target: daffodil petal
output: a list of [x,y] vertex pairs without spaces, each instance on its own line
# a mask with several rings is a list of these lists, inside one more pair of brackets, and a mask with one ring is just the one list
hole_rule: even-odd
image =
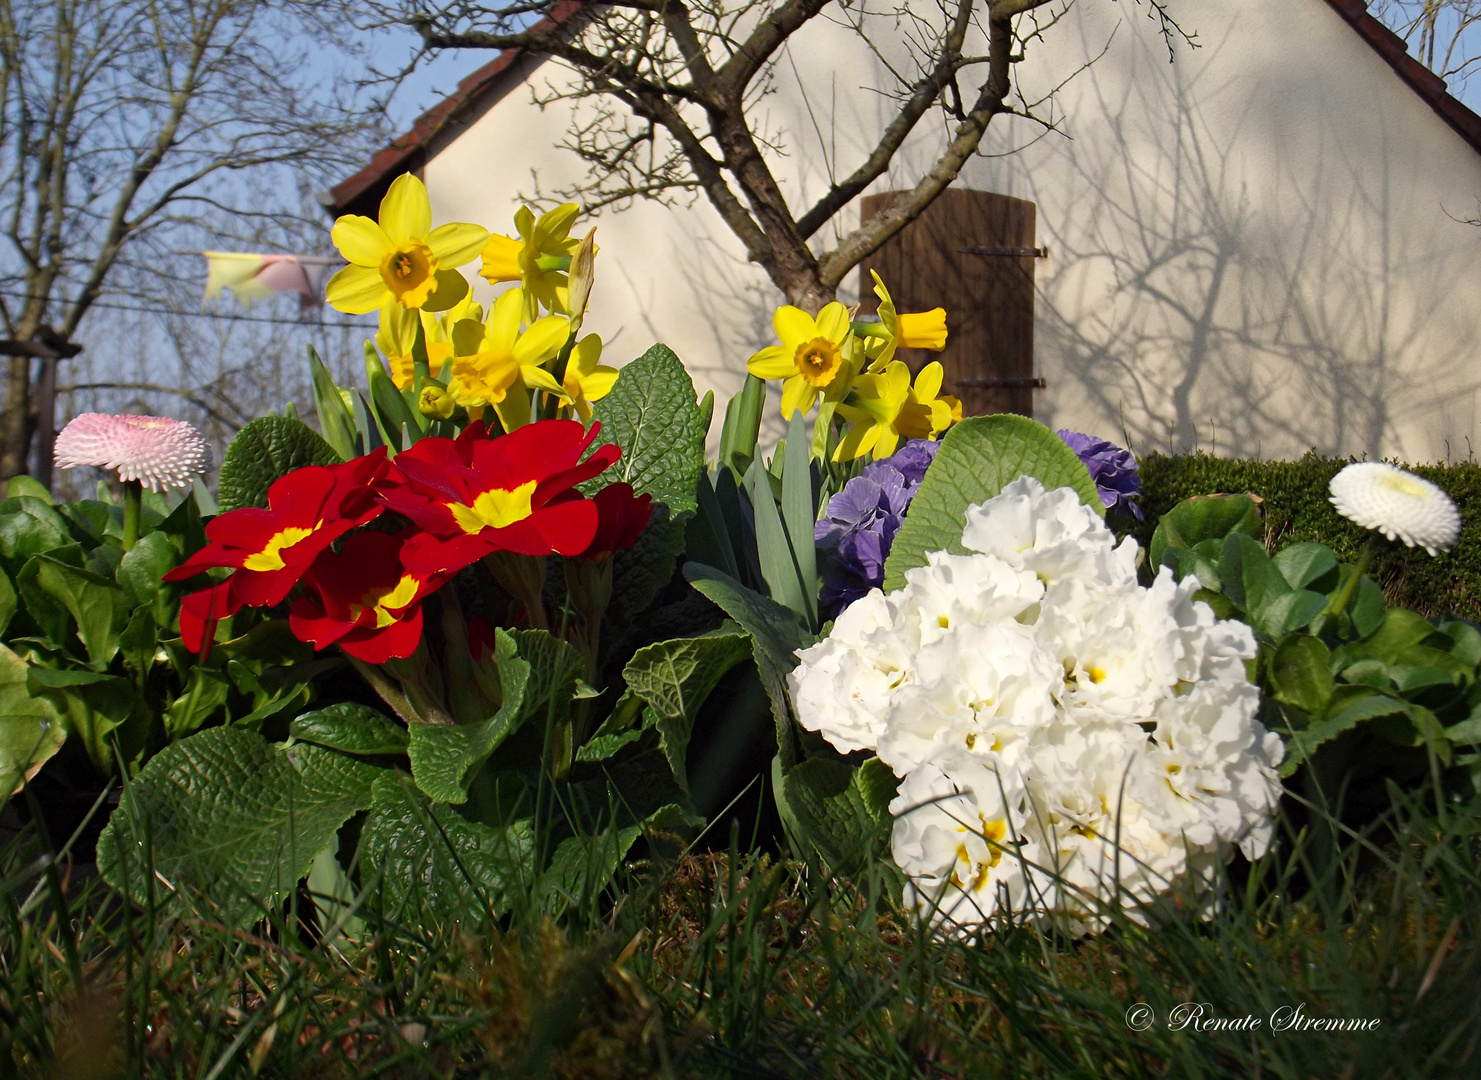
[[565,343],[570,331],[570,321],[560,316],[546,316],[533,323],[515,342],[513,351],[517,360],[522,366],[540,363],[553,357]]
[[774,314],[773,321],[774,328],[783,346],[790,352],[795,351],[797,345],[810,340],[818,334],[817,322],[803,310],[787,305],[778,308]]
[[576,369],[584,374],[592,372],[597,370],[603,346],[600,336],[596,334],[589,334],[582,338],[574,345],[570,359],[570,363],[575,365]]
[[425,310],[435,312],[448,310],[462,301],[469,291],[469,283],[458,270],[445,269],[436,271],[436,286],[421,307]]
[[817,395],[817,389],[799,374],[784,381],[781,405],[781,412],[783,419],[789,420],[798,409],[805,413],[810,409]]
[[[878,437],[879,427],[871,423],[859,423],[848,432],[840,442],[835,450],[833,457],[833,461],[849,461],[861,456],[871,450]],[[841,405],[839,411],[844,412]]]
[[514,215],[514,221],[517,231],[523,242],[529,242],[532,237],[536,222],[533,212],[526,206],[521,206]]
[[541,389],[556,395],[565,401],[570,401],[571,397],[560,384],[556,382],[552,375],[540,367],[532,364],[522,364],[520,368],[521,379],[527,387]]
[[378,268],[383,257],[395,246],[383,228],[370,218],[359,215],[345,215],[337,219],[331,231],[331,239],[343,257],[352,264],[363,267]]
[[899,436],[897,432],[882,425],[877,425],[872,429],[874,437],[872,449],[875,461],[892,455],[898,446]]
[[347,314],[367,314],[377,310],[388,292],[378,269],[353,265],[340,269],[329,281],[326,288],[326,299],[333,308]]
[[493,404],[494,410],[506,432],[514,431],[528,423],[530,419],[530,400],[522,386],[513,392],[506,393],[502,401]]
[[538,241],[558,238],[565,239],[580,210],[579,204],[573,202],[561,205],[542,215],[535,224],[534,231],[538,246],[543,246]]
[[816,320],[817,334],[840,344],[850,332],[850,326],[847,309],[842,303],[836,301],[825,305]]
[[462,222],[443,224],[431,232],[426,239],[427,245],[438,259],[440,265],[451,267],[461,266],[479,257],[490,240],[489,231],[478,225]]
[[505,351],[512,352],[523,312],[523,293],[518,287],[506,291],[496,299],[485,327],[484,337],[485,347],[493,346]]
[[942,383],[944,371],[940,361],[934,361],[922,368],[916,377],[914,391],[917,400],[923,402],[930,402],[938,396]]
[[492,234],[483,249],[480,275],[491,283],[519,280],[522,272],[518,259],[523,246],[522,241],[500,234]]
[[388,296],[381,305],[379,315],[379,331],[376,339],[384,352],[397,354],[407,354],[411,352],[415,337],[416,315],[403,307]]
[[471,355],[478,352],[483,341],[485,329],[482,322],[472,318],[460,320],[454,323],[450,336],[455,356]]
[[603,398],[610,392],[618,377],[619,373],[616,369],[608,367],[599,367],[589,373],[583,374],[580,381],[581,391],[587,399],[594,402]]
[[393,181],[380,205],[379,218],[381,226],[394,244],[425,237],[431,229],[431,211],[427,192],[421,180],[409,173],[404,173]]
[[785,378],[797,374],[797,368],[794,359],[795,350],[782,346],[772,346],[758,352],[751,357],[747,365],[749,373],[761,379],[774,379]]

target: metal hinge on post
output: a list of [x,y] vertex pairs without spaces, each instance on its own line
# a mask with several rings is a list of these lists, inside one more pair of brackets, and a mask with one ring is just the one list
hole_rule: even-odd
[[1048,257],[1047,247],[995,246],[974,246],[960,249],[960,253],[987,257],[1030,257],[1044,259]]
[[999,378],[977,379],[970,378],[950,380],[955,386],[962,387],[1001,389],[1015,389],[1024,388],[1035,389],[1046,388],[1047,384],[1045,379],[1041,377],[1011,377],[1009,378]]

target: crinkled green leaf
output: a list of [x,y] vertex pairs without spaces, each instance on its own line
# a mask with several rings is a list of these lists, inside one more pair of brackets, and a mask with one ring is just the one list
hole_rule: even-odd
[[216,916],[235,926],[247,925],[274,909],[308,871],[314,859],[351,815],[371,805],[372,784],[383,769],[314,745],[273,746],[254,733],[233,727],[216,727],[162,749],[132,781],[98,843],[99,869],[104,879],[142,904],[153,894],[156,901],[178,910],[197,891],[220,908]]
[[684,569],[685,575],[695,588],[715,603],[751,636],[753,655],[764,687],[770,700],[783,767],[788,768],[797,760],[797,750],[793,733],[786,677],[797,664],[797,652],[813,644],[816,638],[802,623],[795,612],[748,588],[718,570],[696,563],[688,563]]
[[405,754],[410,740],[406,728],[371,707],[354,703],[339,703],[299,715],[291,722],[289,730],[293,738],[357,756]]
[[998,495],[1005,485],[1026,474],[1039,480],[1047,490],[1069,485],[1076,491],[1082,502],[1103,517],[1105,511],[1094,483],[1080,458],[1051,430],[1025,417],[1009,414],[967,418],[949,431],[914,498],[886,562],[884,588],[888,593],[904,586],[906,570],[926,564],[926,553],[942,550],[964,553],[961,542],[967,508]]
[[32,696],[28,690],[27,663],[6,647],[0,644],[0,803],[4,802],[26,777],[30,777],[59,750],[66,737],[61,720],[49,700]]
[[597,443],[616,443],[623,453],[616,465],[584,485],[588,494],[621,480],[669,507],[675,519],[696,509],[696,488],[704,467],[704,424],[691,378],[676,355],[666,346],[658,344],[622,368],[610,392],[595,405],[593,420],[602,424]]
[[426,925],[482,922],[508,912],[514,896],[533,885],[536,876],[534,835],[529,820],[520,820],[500,829],[467,820],[450,808],[430,801],[402,774],[387,774],[375,780],[370,813],[364,824],[358,851],[364,878],[378,882],[377,895],[387,917]]
[[1411,705],[1395,695],[1368,687],[1347,685],[1338,687],[1334,690],[1324,713],[1307,727],[1292,733],[1287,745],[1286,755],[1279,769],[1281,777],[1288,777],[1321,746],[1361,723],[1391,716],[1408,717]]
[[644,699],[655,710],[661,745],[677,781],[686,788],[686,753],[693,725],[706,699],[719,681],[733,666],[751,655],[750,635],[744,632],[717,631],[699,636],[659,642],[637,651],[624,669],[624,679],[630,691]]
[[270,415],[255,419],[240,430],[226,451],[219,476],[218,495],[220,510],[224,512],[248,506],[266,507],[268,490],[274,481],[293,470],[307,465],[331,465],[343,460],[331,445],[301,421]]
[[804,835],[838,871],[849,872],[883,853],[889,832],[882,825],[888,818],[887,807],[898,783],[890,769],[876,758],[856,769],[841,759],[812,758],[785,772],[782,785],[786,803]]
[[[477,723],[455,725],[414,723],[410,730],[409,752],[414,779],[423,792],[440,803],[465,803],[471,776],[504,740],[516,731],[532,713],[527,698],[549,701],[550,668],[560,651],[531,636],[527,647],[543,664],[537,672],[530,661],[517,654],[519,647],[513,637],[503,629],[496,629],[495,656],[503,702],[495,715]],[[545,634],[556,645],[562,644]]]

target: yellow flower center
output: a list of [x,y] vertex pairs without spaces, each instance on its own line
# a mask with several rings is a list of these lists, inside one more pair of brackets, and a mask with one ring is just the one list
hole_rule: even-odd
[[475,534],[486,528],[503,528],[532,515],[531,499],[538,482],[531,480],[513,489],[492,489],[479,494],[471,507],[461,504],[450,504],[449,508],[456,522],[466,533]]
[[1106,677],[1106,672],[1102,669],[1096,666],[1092,666],[1086,669],[1086,673],[1091,682],[1095,684],[1101,683]]
[[425,244],[415,241],[409,241],[392,250],[383,258],[380,268],[381,277],[386,286],[404,307],[419,308],[424,304],[436,286],[437,259]]
[[375,628],[384,628],[397,620],[391,611],[405,608],[415,599],[418,588],[418,581],[410,575],[403,575],[395,586],[388,589],[373,590],[363,594],[359,602],[350,604],[350,618],[356,622],[364,610],[374,610],[376,619]]
[[243,568],[255,571],[273,571],[283,569],[286,564],[280,553],[282,549],[293,546],[313,533],[312,528],[288,527],[274,535],[260,552],[251,554],[244,560]]
[[1413,477],[1402,473],[1397,474],[1385,473],[1380,475],[1380,482],[1403,495],[1419,498],[1424,498],[1428,493],[1426,488]]
[[816,387],[825,387],[832,382],[842,362],[842,352],[838,344],[826,338],[819,337],[798,345],[795,351],[794,361],[799,372],[807,382]]

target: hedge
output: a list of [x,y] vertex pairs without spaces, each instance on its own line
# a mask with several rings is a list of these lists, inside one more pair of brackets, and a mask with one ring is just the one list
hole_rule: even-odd
[[[1372,533],[1339,516],[1329,501],[1328,485],[1332,476],[1352,459],[1325,458],[1310,452],[1298,461],[1268,461],[1218,458],[1201,452],[1188,455],[1169,456],[1155,453],[1139,460],[1145,520],[1122,528],[1145,546],[1159,517],[1183,498],[1214,493],[1252,493],[1263,499],[1267,547],[1273,552],[1298,541],[1317,541],[1331,546],[1341,560],[1352,561]],[[1381,548],[1370,571],[1382,585],[1388,600],[1427,615],[1451,614],[1481,622],[1481,497],[1481,464],[1401,466],[1439,485],[1454,499],[1462,514],[1461,540],[1452,551],[1433,558],[1423,550],[1380,539]]]

